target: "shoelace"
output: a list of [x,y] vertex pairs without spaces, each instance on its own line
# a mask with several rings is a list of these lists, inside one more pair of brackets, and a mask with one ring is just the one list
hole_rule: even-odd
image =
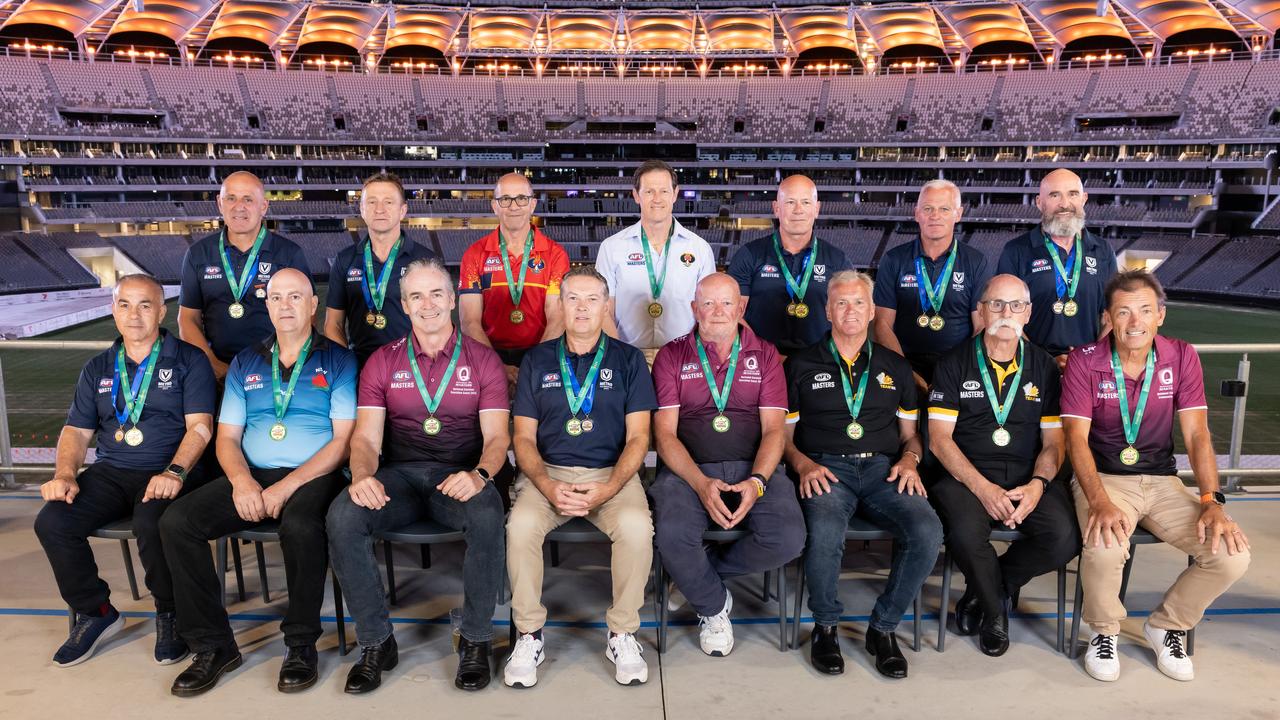
[[1183,643],[1184,631],[1171,631],[1165,631],[1164,645],[1169,648],[1172,656],[1177,659],[1182,659],[1186,657]]
[[616,659],[620,661],[632,661],[639,660],[642,655],[642,648],[631,633],[626,633],[616,637],[612,644]]
[[1114,658],[1114,644],[1112,636],[1100,634],[1094,637],[1090,644],[1098,649],[1096,654],[1099,659],[1109,660]]
[[78,619],[73,629],[70,634],[69,641],[75,644],[79,644],[87,633],[94,621],[100,618],[86,615],[81,615]]
[[164,644],[175,642],[176,637],[176,620],[172,617],[158,617],[156,625],[157,643]]
[[699,621],[700,625],[708,628],[714,632],[722,632],[730,626],[730,622],[726,614],[719,613],[713,616],[699,616]]
[[521,635],[518,639],[509,661],[516,664],[531,663],[536,655],[536,650],[537,640],[531,635]]

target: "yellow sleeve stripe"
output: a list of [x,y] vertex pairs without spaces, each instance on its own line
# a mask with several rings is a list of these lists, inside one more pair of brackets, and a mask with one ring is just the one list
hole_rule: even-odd
[[792,424],[797,423],[799,419],[799,412],[789,412],[786,417],[786,424]]
[[936,419],[947,422],[957,422],[958,418],[958,411],[946,408],[932,407],[928,407],[928,415],[929,419]]

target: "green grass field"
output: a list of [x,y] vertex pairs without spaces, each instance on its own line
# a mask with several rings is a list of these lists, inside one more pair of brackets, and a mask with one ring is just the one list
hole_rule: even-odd
[[[28,447],[55,445],[79,370],[92,353],[10,350],[0,352],[13,446]],[[1177,304],[1171,306],[1164,333],[1199,343],[1280,342],[1280,312],[1251,310],[1201,305]],[[1251,356],[1251,377],[1243,452],[1247,454],[1280,454],[1280,354]],[[1221,380],[1236,377],[1239,355],[1203,355],[1211,423],[1217,451],[1226,454],[1230,435],[1232,400],[1220,396]],[[110,318],[105,319],[45,336],[51,340],[111,340],[116,334]],[[171,301],[165,325],[171,332],[176,332],[177,303]]]

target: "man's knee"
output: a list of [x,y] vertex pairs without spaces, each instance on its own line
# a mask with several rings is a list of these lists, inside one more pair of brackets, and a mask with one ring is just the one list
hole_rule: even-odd
[[646,505],[645,507],[627,507],[617,514],[615,522],[609,533],[612,543],[632,548],[649,547],[653,544],[654,530],[652,518]]
[[348,537],[371,534],[370,520],[369,516],[372,511],[356,504],[350,497],[348,493],[343,492],[331,504],[326,514],[325,524],[329,535],[335,537]]
[[71,521],[70,508],[63,503],[46,503],[37,514],[34,524],[35,533],[42,543],[52,540],[74,537],[84,533],[77,533]]

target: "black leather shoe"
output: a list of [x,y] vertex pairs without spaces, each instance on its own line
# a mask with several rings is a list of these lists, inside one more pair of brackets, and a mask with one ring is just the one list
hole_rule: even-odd
[[965,592],[956,604],[955,613],[955,622],[957,634],[964,636],[971,636],[977,633],[982,620],[982,611],[978,597],[967,588]]
[[455,686],[460,689],[470,691],[477,691],[485,688],[489,684],[492,674],[489,660],[491,649],[491,642],[473,642],[460,635],[458,652],[459,656],[459,663],[455,677]]
[[344,693],[357,694],[370,692],[381,686],[381,672],[393,670],[398,663],[398,647],[393,634],[376,647],[362,647],[360,658],[349,672],[344,688]]
[[314,685],[318,677],[318,655],[314,645],[288,647],[286,656],[279,672],[277,688],[279,692],[290,693],[302,691]]
[[997,657],[1002,655],[1009,649],[1008,620],[1009,606],[1007,600],[1002,605],[1001,613],[994,617],[984,617],[979,634],[979,642],[980,650],[988,656]]
[[838,675],[844,673],[844,660],[839,646],[838,633],[838,626],[815,625],[811,638],[811,665],[820,672],[831,675]]
[[171,687],[172,694],[181,697],[190,697],[199,695],[213,688],[222,675],[239,667],[242,663],[242,656],[235,645],[211,651],[197,652],[190,666],[177,677]]
[[868,626],[866,637],[866,649],[875,659],[875,666],[878,672],[887,678],[900,679],[907,677],[908,671],[907,663],[898,646],[895,633],[883,633],[873,628]]

